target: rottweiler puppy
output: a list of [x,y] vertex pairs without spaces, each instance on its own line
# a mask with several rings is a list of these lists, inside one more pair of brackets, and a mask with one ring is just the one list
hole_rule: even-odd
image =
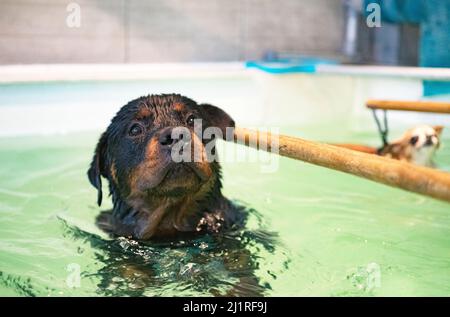
[[[141,96],[123,106],[113,119],[107,129],[101,136],[88,172],[88,177],[91,183],[98,191],[98,206],[102,201],[102,177],[108,180],[113,204],[112,211],[102,212],[97,219],[97,223],[100,228],[114,235],[129,237],[140,240],[164,240],[178,238],[184,235],[195,235],[205,233],[217,233],[243,224],[244,216],[241,208],[233,204],[222,195],[220,166],[217,161],[214,146],[215,139],[212,134],[208,140],[202,136],[208,127],[217,127],[224,137],[235,124],[232,118],[220,108],[207,104],[198,104],[189,98],[175,94]],[[174,152],[180,154],[190,148],[192,150],[188,160],[178,162],[174,161]],[[180,133],[175,133],[180,127],[189,132],[187,136]],[[193,130],[196,122],[201,122],[201,129]]]
[[[165,256],[158,260],[158,256],[146,257],[141,254],[170,254],[170,250],[177,247],[177,241],[187,242],[179,253],[185,254],[181,259],[174,261],[170,257],[168,262],[183,264],[188,267],[198,264],[201,268],[198,273],[210,277],[199,280],[209,281],[215,275],[207,272],[212,263],[221,263],[227,273],[237,281],[226,294],[233,296],[260,296],[271,286],[259,284],[259,279],[253,274],[258,264],[246,245],[258,244],[273,253],[273,234],[243,231],[248,212],[246,208],[236,205],[221,194],[221,173],[215,150],[215,139],[212,134],[205,133],[208,128],[216,127],[221,137],[231,134],[235,123],[229,115],[217,107],[207,104],[198,104],[189,98],[175,94],[141,96],[121,108],[99,140],[88,173],[89,180],[98,192],[98,206],[102,201],[102,177],[108,181],[113,204],[113,210],[102,212],[97,218],[97,226],[114,236],[140,241],[137,246],[138,252],[134,253],[114,242],[103,248],[109,255],[109,264],[100,272],[103,277],[101,287],[107,291],[111,276],[119,276],[125,281],[134,282],[137,277],[141,286],[129,294],[142,295],[148,287],[155,287],[161,283],[159,260],[165,262]],[[210,250],[195,247],[203,237],[214,239],[208,244],[216,246]],[[183,154],[187,151],[187,160],[174,160],[174,154]],[[213,289],[203,284],[202,289],[215,295],[221,295]],[[168,245],[164,252],[157,246]],[[174,133],[181,127],[185,133]],[[199,119],[201,123],[200,130],[196,124]],[[181,268],[174,268],[175,273]]]

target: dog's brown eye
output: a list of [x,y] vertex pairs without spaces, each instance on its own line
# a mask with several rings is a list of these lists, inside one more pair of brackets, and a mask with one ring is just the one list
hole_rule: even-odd
[[131,136],[137,136],[142,134],[144,130],[142,126],[139,124],[134,124],[130,127],[129,134]]
[[413,145],[415,145],[417,142],[419,138],[418,136],[413,136],[410,140],[410,144]]
[[190,126],[194,126],[194,122],[196,118],[197,119],[198,118],[194,115],[189,115],[186,121],[186,123]]

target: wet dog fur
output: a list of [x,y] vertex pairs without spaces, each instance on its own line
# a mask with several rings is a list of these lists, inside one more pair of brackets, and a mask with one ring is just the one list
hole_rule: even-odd
[[[205,150],[205,143],[211,140],[204,140],[193,131],[193,120],[202,119],[203,129],[213,126],[219,128],[225,136],[226,128],[234,127],[234,122],[230,116],[219,108],[208,104],[198,104],[194,101],[181,95],[171,94],[167,95],[152,95],[135,99],[120,109],[98,142],[87,176],[98,192],[98,205],[102,203],[102,177],[108,181],[113,204],[113,211],[103,212],[97,219],[98,226],[109,233],[141,240],[160,239],[173,239],[185,234],[215,233],[243,223],[241,210],[222,195],[220,165],[216,160],[211,162],[207,160],[209,154]],[[174,163],[171,159],[171,148],[177,140],[170,139],[173,128],[182,126],[191,130],[191,145],[201,147],[201,161]]]
[[[136,253],[116,247],[122,245],[114,240],[105,246],[102,240],[100,244],[111,260],[100,272],[103,277],[100,287],[108,291],[112,276],[119,276],[124,283],[139,284],[132,289],[124,286],[127,293],[134,296],[144,295],[147,288],[153,288],[161,283],[158,274],[158,260],[141,256],[147,243],[158,246],[162,243],[172,248],[182,242],[187,245],[206,235],[213,239],[215,245],[222,250],[218,256],[215,251],[199,250],[189,260],[191,264],[207,267],[211,252],[214,260],[222,263],[229,276],[238,280],[225,292],[212,288],[203,290],[217,296],[262,296],[270,286],[266,283],[263,287],[253,272],[259,266],[252,253],[246,248],[245,235],[255,236],[250,240],[273,253],[276,234],[265,232],[255,234],[244,231],[247,214],[247,209],[234,204],[222,195],[220,166],[217,161],[203,160],[209,154],[205,149],[206,140],[196,135],[192,128],[192,118],[202,119],[204,129],[211,126],[219,127],[225,136],[227,127],[234,127],[234,121],[221,109],[208,104],[201,104],[180,95],[170,94],[166,95],[152,95],[136,99],[121,108],[99,140],[88,173],[88,178],[97,191],[97,202],[100,207],[103,199],[102,178],[107,179],[113,204],[112,210],[102,212],[97,218],[97,225],[114,237],[122,236],[132,240],[141,240],[135,247],[143,249]],[[179,126],[190,128],[191,144],[200,146],[203,159],[198,162],[173,163],[170,159],[171,146],[176,140],[171,140],[170,131]],[[182,252],[189,252],[184,247]]]

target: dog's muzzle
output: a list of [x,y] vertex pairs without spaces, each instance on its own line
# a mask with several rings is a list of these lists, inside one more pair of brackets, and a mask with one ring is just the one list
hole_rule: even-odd
[[424,144],[424,146],[432,146],[436,144],[435,139],[436,139],[435,136],[428,136],[427,135],[426,140]]

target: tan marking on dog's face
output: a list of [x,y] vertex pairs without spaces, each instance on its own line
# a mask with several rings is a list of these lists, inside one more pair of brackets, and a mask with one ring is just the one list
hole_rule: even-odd
[[141,105],[135,117],[137,120],[141,120],[146,118],[152,115],[152,113],[151,111],[146,105],[142,104]]
[[[209,162],[208,161],[207,153],[206,153],[204,145],[201,140],[195,133],[191,133],[191,154],[193,162],[198,169],[207,177],[211,177],[213,173]],[[197,149],[197,152],[195,152],[195,149]]]
[[174,103],[173,105],[173,109],[178,112],[181,112],[185,110],[186,108],[186,106],[182,103]]
[[157,137],[153,137],[148,143],[146,148],[145,157],[145,161],[151,161],[157,159],[158,155],[159,147],[159,143]]
[[159,163],[158,159],[159,143],[156,137],[153,137],[148,143],[146,149],[144,159],[142,162],[129,173],[129,184],[130,192],[136,194],[142,192],[142,190],[146,180],[150,182],[155,178],[158,172],[157,168]]
[[117,173],[116,166],[115,168],[115,164],[113,161],[110,168],[110,172],[113,182],[116,184],[118,184]]

